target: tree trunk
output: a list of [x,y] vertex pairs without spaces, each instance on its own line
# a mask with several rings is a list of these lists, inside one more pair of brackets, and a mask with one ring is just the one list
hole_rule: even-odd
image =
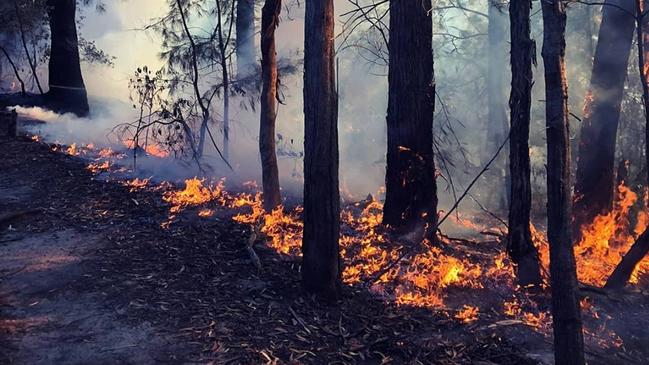
[[[229,109],[230,85],[230,79],[227,62],[227,57],[228,43],[230,42],[229,33],[227,37],[224,36],[224,32],[222,19],[223,14],[219,0],[217,3],[217,12],[218,42],[223,88],[223,146],[222,150],[223,156],[226,162],[229,161],[229,134],[230,130]],[[231,12],[234,14],[234,4]]]
[[536,286],[542,284],[538,253],[532,242],[530,228],[531,193],[529,143],[529,134],[531,99],[531,90],[533,81],[532,66],[535,44],[530,37],[530,20],[531,0],[510,1],[512,89],[510,97],[511,119],[510,144],[510,170],[511,182],[508,239],[507,248],[512,261],[516,264],[519,283],[523,286]]
[[337,120],[338,106],[334,61],[334,7],[333,0],[311,0],[306,2],[304,64],[304,111],[305,123],[304,162],[304,220],[302,280],[306,291],[328,299],[340,298],[341,286],[341,260],[339,254],[339,217],[340,204],[338,170],[339,165]]
[[275,126],[276,120],[278,75],[275,42],[275,30],[278,26],[281,9],[281,0],[265,0],[262,12],[261,45],[262,91],[261,100],[259,145],[261,160],[264,207],[266,211],[271,211],[281,204],[281,199],[275,141]]
[[49,65],[49,90],[47,96],[52,108],[58,111],[71,112],[81,116],[88,115],[89,109],[87,95],[81,72],[75,16],[76,12],[76,0],[47,0],[51,36],[51,47]]
[[544,62],[545,76],[547,155],[547,191],[548,239],[550,247],[550,266],[555,363],[575,365],[585,364],[583,348],[583,337],[576,268],[570,225],[571,215],[570,152],[568,98],[565,58],[565,39],[566,17],[564,5],[560,0],[549,0],[542,3],[544,37],[542,54]]
[[[649,59],[649,26],[646,15],[637,19],[636,29],[638,53],[638,61],[639,71],[643,92],[643,103],[645,122],[645,152],[647,171],[649,175],[649,64],[647,63]],[[618,289],[624,287],[631,277],[636,266],[649,252],[649,229],[645,229],[622,259],[607,281],[606,288]],[[643,14],[646,7],[644,0],[636,0],[636,14]],[[647,181],[649,185],[649,176],[647,176]]]
[[[506,112],[506,104],[504,83],[506,59],[507,22],[504,12],[504,4],[490,0],[488,11],[489,20],[488,29],[488,40],[489,44],[488,51],[487,91],[488,105],[487,152],[484,157],[489,160],[497,151],[501,144],[507,137],[509,130],[508,120]],[[489,192],[490,196],[487,197],[492,208],[497,211],[506,211],[508,203],[509,176],[506,171],[507,161],[506,154],[502,154],[494,163],[493,168],[489,170],[486,177],[490,183],[497,187]],[[483,165],[488,162],[484,160]]]
[[[615,150],[617,131],[630,52],[635,24],[631,13],[635,13],[633,0],[607,0],[603,8],[603,13],[594,60],[589,94],[586,99],[584,120],[581,129],[576,174],[573,229],[577,234],[581,225],[590,223],[598,215],[607,212],[611,209],[615,190]],[[622,7],[630,12],[626,12],[618,7]]]
[[236,19],[236,46],[237,68],[237,77],[240,79],[251,73],[254,69],[256,61],[255,56],[254,34],[255,30],[254,24],[255,18],[255,7],[254,0],[237,0]]
[[386,188],[383,223],[405,232],[416,231],[434,239],[437,220],[437,196],[435,176],[435,165],[433,149],[433,121],[435,97],[434,65],[432,43],[431,0],[421,1],[390,1],[389,48],[389,71],[388,75],[389,93],[387,116],[388,145],[387,151]]

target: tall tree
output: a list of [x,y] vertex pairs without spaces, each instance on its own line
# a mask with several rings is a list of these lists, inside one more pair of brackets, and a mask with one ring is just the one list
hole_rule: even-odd
[[73,112],[79,115],[88,115],[89,109],[86,90],[82,75],[80,66],[79,47],[76,26],[76,0],[47,0],[49,18],[51,34],[51,45],[49,65],[49,90],[47,94],[48,100],[52,107],[57,110]]
[[[645,120],[645,145],[646,171],[649,174],[649,21],[645,12],[647,5],[646,0],[635,0],[636,6],[636,30],[638,53],[638,64],[639,72],[643,93],[643,108]],[[631,277],[637,265],[649,252],[649,226],[637,239],[636,241],[624,256],[607,281],[606,287],[614,289],[618,289],[624,287]],[[649,187],[649,175],[648,174],[647,181]]]
[[253,70],[256,62],[255,57],[254,35],[255,33],[255,0],[237,0],[236,17],[236,45],[237,73],[239,78],[244,77]]
[[[230,120],[229,115],[230,105],[229,101],[230,95],[230,77],[228,69],[228,53],[229,43],[231,39],[232,23],[230,20],[227,31],[225,27],[224,19],[231,18],[234,14],[234,4],[228,17],[227,9],[223,8],[220,0],[216,0],[216,14],[217,19],[216,36],[218,51],[218,60],[221,66],[221,74],[223,89],[223,156],[226,161],[229,159],[230,125]],[[254,54],[254,42],[253,44],[253,56]]]
[[437,221],[437,192],[435,176],[435,165],[433,149],[433,120],[435,97],[434,65],[432,43],[431,0],[420,1],[390,1],[389,6],[389,53],[387,134],[386,198],[384,208],[383,223],[403,231],[416,231],[434,238]]
[[548,239],[550,247],[550,267],[555,360],[555,364],[567,364],[574,365],[585,364],[583,337],[575,259],[570,225],[571,215],[570,152],[568,98],[568,89],[566,73],[565,52],[566,45],[565,38],[566,19],[565,6],[561,0],[548,0],[542,2],[544,37],[542,53],[545,72],[547,153],[547,193]]
[[265,0],[262,12],[261,45],[262,91],[261,99],[260,124],[259,146],[261,159],[264,208],[269,211],[275,208],[281,204],[281,200],[275,140],[275,125],[276,121],[278,73],[275,43],[275,30],[279,23],[279,17],[281,9],[281,0]]
[[510,153],[510,165],[511,187],[510,195],[509,228],[507,246],[510,257],[517,267],[517,276],[520,284],[524,286],[541,284],[540,265],[537,251],[532,241],[530,227],[531,193],[529,143],[529,135],[531,96],[531,90],[533,81],[532,64],[536,45],[530,36],[530,12],[532,5],[531,0],[515,0],[510,2],[511,62],[512,79],[511,84],[510,106],[511,110]]
[[589,223],[598,215],[610,210],[614,198],[615,184],[615,155],[616,139],[622,101],[634,28],[634,0],[607,0],[603,8],[603,12],[591,77],[590,90],[585,102],[585,114],[580,133],[575,187],[574,218],[575,233],[581,225]]
[[304,108],[305,128],[304,157],[304,219],[302,280],[305,291],[331,299],[339,298],[341,289],[341,261],[339,251],[340,204],[338,170],[339,165],[337,120],[338,114],[338,106],[334,60],[334,9],[333,0],[310,0],[306,2],[304,61]]
[[[488,10],[488,59],[487,82],[488,115],[487,126],[487,152],[484,156],[488,159],[496,153],[500,145],[507,137],[509,129],[508,118],[506,112],[506,103],[504,83],[507,51],[506,47],[507,35],[507,21],[504,11],[504,4],[496,0],[490,0]],[[507,207],[507,201],[509,181],[506,172],[506,156],[502,155],[496,161],[494,168],[490,170],[487,178],[499,187],[490,191],[491,196],[488,197],[492,207],[503,212]]]

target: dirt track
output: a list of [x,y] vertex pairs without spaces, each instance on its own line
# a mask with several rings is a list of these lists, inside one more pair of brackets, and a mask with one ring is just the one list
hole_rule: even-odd
[[[55,158],[40,161],[39,157],[11,159],[6,148],[2,148],[3,157],[0,166],[0,216],[28,211],[22,215],[0,225],[0,327],[1,332],[0,362],[22,364],[146,364],[174,362],[192,346],[183,345],[182,340],[170,336],[162,329],[145,320],[135,322],[124,317],[125,308],[107,302],[107,293],[94,286],[83,286],[84,282],[98,278],[102,275],[100,266],[96,259],[96,252],[105,246],[105,237],[101,231],[85,229],[76,222],[69,224],[56,216],[59,209],[65,209],[60,199],[51,199],[50,193],[58,191],[57,186],[75,177],[86,177],[76,164],[66,165],[65,159]],[[18,143],[1,140],[2,147]],[[63,199],[75,200],[72,196]]]

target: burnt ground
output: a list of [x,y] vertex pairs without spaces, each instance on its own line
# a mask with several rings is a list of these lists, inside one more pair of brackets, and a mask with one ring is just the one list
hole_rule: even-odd
[[[299,283],[299,261],[279,255],[261,245],[255,246],[263,267],[259,271],[251,264],[245,248],[250,228],[234,223],[226,210],[207,220],[180,215],[167,229],[160,224],[168,220],[168,206],[161,200],[161,191],[143,190],[133,192],[116,182],[101,180],[86,169],[84,160],[52,151],[49,145],[24,139],[12,140],[0,136],[0,363],[19,364],[165,364],[347,363],[478,364],[534,364],[551,360],[549,341],[516,331],[513,325],[489,326],[484,323],[463,324],[443,312],[386,304],[361,287],[346,287],[344,301],[334,304],[319,303],[303,295]],[[611,357],[596,353],[591,363],[637,363],[637,357]]]

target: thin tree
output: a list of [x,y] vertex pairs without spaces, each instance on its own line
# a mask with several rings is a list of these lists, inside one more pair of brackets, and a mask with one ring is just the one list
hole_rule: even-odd
[[334,61],[334,9],[333,0],[311,0],[306,2],[304,61],[304,113],[305,123],[304,162],[304,220],[302,278],[303,285],[306,291],[328,299],[340,298],[341,286],[341,261],[339,251],[339,236],[340,204],[338,170],[339,165],[337,119],[338,107]]
[[279,23],[279,17],[281,9],[281,0],[265,0],[262,10],[261,46],[262,90],[261,98],[259,147],[261,159],[264,208],[269,212],[281,204],[281,199],[275,140],[275,128],[278,100],[277,88],[279,80],[278,75],[275,40],[275,30]]
[[387,140],[386,196],[384,208],[383,223],[403,232],[415,232],[420,236],[434,239],[437,222],[437,190],[435,176],[435,165],[433,147],[433,119],[435,99],[434,65],[432,43],[432,31],[431,0],[421,1],[390,1],[389,6],[389,62],[388,83]]
[[237,0],[236,11],[236,48],[237,70],[237,77],[241,79],[254,70],[255,62],[254,34],[255,34],[255,0]]
[[12,59],[9,53],[4,47],[0,46],[0,50],[6,58],[12,68],[14,75],[19,82],[21,87],[21,95],[25,97],[26,93],[25,84],[21,77],[17,67],[15,63]]
[[[504,4],[496,0],[490,0],[488,8],[488,59],[487,82],[488,116],[487,123],[487,151],[485,155],[487,159],[494,155],[500,145],[507,137],[509,128],[506,110],[506,102],[504,81],[506,66],[507,19],[504,13]],[[492,190],[488,198],[493,208],[499,211],[505,211],[507,207],[509,181],[506,172],[507,161],[504,153],[496,161],[495,166],[488,173],[487,178],[498,187]]]
[[44,94],[39,78],[36,71],[36,60],[32,58],[32,57],[28,48],[24,26],[24,21],[22,17],[20,8],[17,1],[15,0],[13,1],[16,19],[18,23],[21,42],[27,60],[30,67],[31,72],[36,84],[40,94]]
[[[228,69],[228,60],[229,56],[228,52],[229,44],[232,38],[232,22],[230,21],[227,30],[224,28],[223,19],[226,15],[220,0],[215,0],[217,21],[216,34],[218,50],[218,60],[220,64],[223,90],[223,146],[222,148],[224,160],[229,160],[230,125],[229,111],[230,107],[230,77]],[[233,4],[231,12],[229,15],[230,19],[234,16],[235,9]]]
[[573,230],[578,233],[581,225],[590,223],[598,215],[607,212],[611,209],[615,194],[615,161],[616,139],[631,47],[635,25],[633,0],[607,0],[603,8],[602,20],[595,52],[589,92],[585,102],[585,112],[580,134],[577,163],[577,171],[575,185],[574,219]]
[[512,261],[516,264],[518,281],[523,286],[536,286],[542,283],[538,253],[532,241],[530,227],[531,193],[529,143],[529,134],[531,99],[531,90],[533,81],[532,66],[535,44],[530,37],[530,20],[531,0],[516,0],[510,2],[511,62],[512,79],[511,84],[510,106],[511,112],[510,151],[510,171],[511,181],[508,237],[507,242],[507,248]]
[[542,5],[544,36],[542,53],[545,73],[547,156],[547,194],[548,238],[550,249],[550,276],[551,284],[555,363],[575,365],[585,364],[583,338],[576,267],[570,223],[571,219],[570,149],[568,99],[568,89],[566,73],[565,52],[566,45],[565,38],[566,19],[565,6],[561,0],[544,0]]
[[[639,72],[643,93],[643,105],[645,121],[645,153],[647,169],[647,182],[649,187],[649,62],[649,25],[647,21],[646,4],[645,0],[636,0],[636,30],[638,53],[638,62]],[[625,286],[631,277],[637,265],[649,252],[649,229],[645,229],[619,263],[607,281],[606,288],[619,289]]]
[[76,26],[76,0],[47,0],[51,37],[51,44],[49,66],[49,90],[47,94],[48,101],[55,110],[74,112],[79,115],[86,115],[89,111],[86,89],[81,72],[78,41]]

